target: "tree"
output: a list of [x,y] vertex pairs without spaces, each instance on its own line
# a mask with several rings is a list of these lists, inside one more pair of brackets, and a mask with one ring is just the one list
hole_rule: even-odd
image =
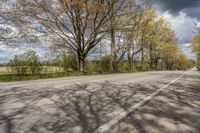
[[193,37],[192,46],[191,45],[192,50],[196,55],[197,60],[196,58],[197,66],[200,66],[200,35],[195,36]]
[[10,61],[10,64],[13,70],[14,71],[19,75],[23,75],[29,73],[33,74],[31,75],[39,74],[40,74],[40,73],[42,69],[41,63],[40,63],[38,55],[36,54],[37,53],[31,50],[28,50],[28,51],[22,54],[18,55],[16,55],[14,59]]
[[22,55],[24,59],[24,60],[26,63],[28,67],[30,72],[31,72],[32,75],[39,74],[40,74],[40,73],[42,69],[41,62],[40,64],[39,58],[36,52],[31,50],[29,50]]
[[131,57],[130,53],[132,53],[131,50],[132,45],[134,41],[134,37],[136,36],[139,25],[141,19],[140,19],[144,11],[148,8],[149,0],[143,0],[139,2],[134,0],[127,0],[124,5],[122,9],[117,12],[117,15],[111,19],[110,20],[107,26],[108,35],[109,35],[111,43],[110,44],[110,70],[112,71],[116,71],[117,66],[120,61],[124,59],[124,57],[127,53],[128,56],[129,62],[131,64],[133,60]]
[[[30,27],[35,23],[36,24],[43,29],[45,33],[50,33],[48,34],[54,35],[54,39],[52,39],[53,46],[60,49],[72,49],[77,55],[79,67],[79,71],[83,71],[85,66],[85,60],[88,55],[100,41],[104,36],[104,27],[107,22],[115,16],[117,11],[121,8],[125,0],[41,0],[17,0],[18,10],[21,14],[25,14],[23,19],[26,20],[26,24]],[[20,15],[19,13],[16,15]]]
[[[96,51],[97,46],[102,39],[110,40],[110,44],[106,48],[110,48],[109,58],[106,57],[105,62],[109,61],[110,68],[108,70],[106,64],[106,70],[111,71],[116,71],[119,64],[126,64],[123,66],[129,65],[129,70],[131,70],[136,62],[143,68],[145,66],[152,69],[175,69],[176,67],[177,60],[184,60],[180,54],[181,52],[177,44],[174,33],[166,20],[160,17],[157,17],[155,11],[149,7],[149,0],[140,0],[142,1],[134,0],[13,0],[14,5],[10,12],[6,13],[6,17],[13,19],[20,25],[20,29],[25,34],[28,41],[33,42],[34,45],[39,42],[44,40],[48,42],[46,46],[60,52],[64,53],[62,60],[62,65],[66,70],[72,66],[72,62],[77,61],[78,70],[82,72],[85,70],[87,56]],[[75,53],[75,59],[71,60],[68,55],[69,51]],[[177,58],[173,57],[177,54]]]
[[11,63],[9,63],[12,68],[13,73],[14,72],[16,72],[17,75],[23,75],[27,73],[28,72],[28,68],[26,62],[20,58],[23,58],[20,56],[15,55],[14,59],[9,62]]
[[193,67],[193,65],[192,60],[189,60],[186,55],[185,55],[181,53],[180,52],[176,58],[176,67],[175,65],[176,69],[181,70],[186,70],[192,67]]
[[20,24],[20,23],[24,22],[22,21],[23,19],[20,21],[19,21],[21,17],[22,16],[19,16],[13,15],[17,13],[17,12],[14,7],[14,2],[11,0],[1,0],[0,3],[1,7],[0,8],[0,43],[2,44],[6,44],[12,46],[12,44],[16,44],[14,45],[18,44],[16,43],[18,39],[21,39],[21,37],[25,37],[25,35],[26,35],[24,31],[22,31],[22,28]]

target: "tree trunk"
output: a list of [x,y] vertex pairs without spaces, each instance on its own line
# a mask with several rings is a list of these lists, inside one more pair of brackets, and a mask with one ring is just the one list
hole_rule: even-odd
[[85,68],[85,57],[84,56],[80,56],[79,52],[78,55],[79,55],[78,58],[78,68],[80,72],[84,72]]
[[144,46],[142,44],[142,49],[141,62],[141,68],[143,71],[144,65]]
[[110,60],[110,71],[113,72],[115,68],[114,69],[115,62],[114,64],[115,60],[115,53],[116,55],[115,50],[115,34],[114,29],[111,29],[110,36],[111,34],[111,47]]
[[154,64],[154,60],[153,49],[151,45],[150,46],[149,51],[150,63],[149,64],[151,69],[153,69]]
[[132,51],[128,50],[128,59],[129,69],[131,70],[133,65],[132,62],[131,52]]
[[128,50],[127,55],[128,59],[129,69],[131,70],[133,66],[133,57],[131,51],[132,51],[131,44],[132,43],[131,41],[128,47]]
[[79,68],[80,72],[84,72],[85,68],[85,60],[80,60]]

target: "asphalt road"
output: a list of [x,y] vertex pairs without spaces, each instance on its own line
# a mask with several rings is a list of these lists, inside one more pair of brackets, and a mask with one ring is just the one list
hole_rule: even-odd
[[[0,133],[88,133],[102,131],[101,128],[107,126],[106,132],[121,133],[141,133],[154,133],[158,132],[183,133],[191,132],[198,133],[200,132],[200,74],[194,70],[190,72],[176,71],[149,72],[126,74],[120,74],[76,77],[42,80],[23,82],[0,84]],[[128,116],[122,115],[128,111],[129,112]],[[129,109],[133,107],[137,109],[133,111]],[[117,118],[119,119],[113,123],[111,122]],[[150,97],[158,91],[154,97]],[[144,104],[137,104],[142,102]]]

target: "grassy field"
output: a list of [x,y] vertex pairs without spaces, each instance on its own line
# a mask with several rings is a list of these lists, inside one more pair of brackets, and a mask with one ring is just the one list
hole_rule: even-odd
[[31,75],[33,74],[27,74],[19,75],[13,72],[12,71],[11,67],[0,67],[0,82],[6,82],[17,81],[32,80],[43,79],[50,78],[54,78],[59,77],[68,76],[69,74],[64,73],[62,68],[58,67],[50,66],[43,66],[43,72],[42,70],[41,74]]
[[12,73],[11,68],[9,67],[0,67],[0,74]]
[[18,81],[33,80],[42,79],[51,78],[55,78],[59,77],[68,76],[64,73],[51,73],[49,74],[39,74],[35,75],[27,74],[22,75],[12,74],[0,74],[0,82],[5,82]]
[[[0,82],[9,82],[18,81],[35,80],[42,79],[53,78],[66,77],[70,76],[74,76],[91,75],[108,74],[110,73],[99,73],[95,72],[91,73],[92,72],[83,73],[76,71],[66,73],[61,67],[55,67],[43,66],[43,72],[42,70],[41,74],[31,75],[33,74],[27,74],[19,75],[15,73],[13,73],[11,67],[0,67]],[[123,72],[117,72],[120,73],[125,73]],[[133,72],[137,72],[135,71],[130,71]]]
[[[52,66],[43,66],[43,72],[42,70],[43,75],[45,73],[52,73],[63,72],[64,71],[62,67]],[[0,74],[13,74],[12,69],[11,67],[0,67]]]
[[[11,67],[0,67],[0,82],[9,82],[18,81],[35,80],[41,79],[54,78],[64,77],[73,76],[92,75],[106,74],[110,74],[111,73],[106,73],[90,72],[82,73],[77,71],[69,72],[68,73],[64,72],[63,68],[59,67],[51,66],[43,66],[43,71],[39,74],[31,75],[33,74],[26,74],[20,75],[12,72],[12,71]],[[144,71],[140,70],[135,69],[134,71],[118,72],[115,73],[131,73],[138,72],[142,72]],[[146,70],[149,71],[158,71],[156,70]]]

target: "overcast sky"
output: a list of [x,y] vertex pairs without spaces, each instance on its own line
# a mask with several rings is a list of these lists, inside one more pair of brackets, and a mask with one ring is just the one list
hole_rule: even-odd
[[[200,27],[200,0],[152,0],[153,7],[155,8],[158,15],[158,16],[162,16],[168,20],[171,24],[172,28],[175,32],[177,37],[178,37],[178,42],[180,46],[181,46],[183,50],[190,58],[194,58],[194,55],[193,55],[188,47],[191,43],[192,37],[193,36],[195,35],[194,30],[195,32],[195,27],[194,23],[196,22]],[[0,46],[0,63],[9,61],[16,53],[22,53],[26,50],[7,48],[9,47],[4,46]]]
[[171,24],[172,25],[172,29],[175,31],[176,35],[178,38],[178,42],[182,48],[185,53],[191,58],[194,58],[194,54],[191,53],[189,48],[187,47],[191,44],[192,38],[196,33],[195,32],[195,21],[200,27],[200,0],[152,0],[153,7],[156,9],[158,15],[161,16],[165,17]]

